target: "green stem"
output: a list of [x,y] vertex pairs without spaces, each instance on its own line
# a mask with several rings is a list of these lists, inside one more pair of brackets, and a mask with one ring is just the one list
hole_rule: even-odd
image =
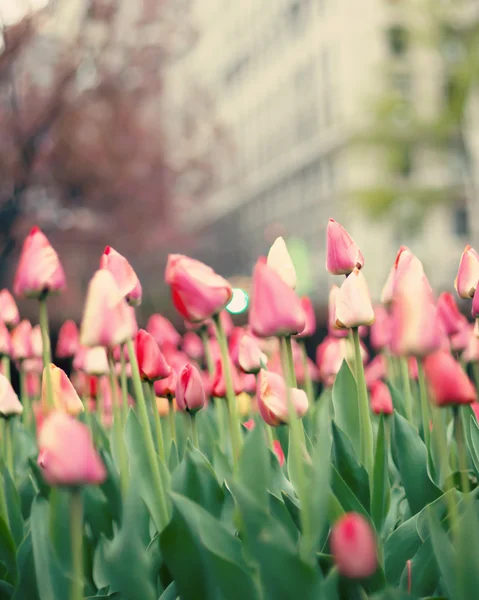
[[5,377],[10,381],[11,381],[11,377],[10,360],[9,356],[5,355],[3,356],[2,357],[2,371]]
[[265,423],[264,426],[266,430],[267,440],[268,438],[268,444],[272,452],[273,451],[274,453],[274,438],[272,429],[269,425]]
[[430,420],[429,413],[429,406],[428,395],[422,359],[418,360],[418,374],[420,398],[423,430],[423,435],[424,441],[429,453],[430,451],[430,433],[429,424]]
[[470,490],[468,475],[467,473],[468,469],[467,453],[465,435],[459,408],[458,406],[453,406],[453,412],[455,436],[456,440],[458,455],[460,473],[462,490],[467,497]]
[[409,372],[407,358],[401,356],[400,361],[401,376],[403,387],[403,391],[405,402],[406,417],[412,425],[413,423],[412,400],[412,395],[410,383]]
[[311,407],[315,401],[314,388],[313,383],[310,374],[308,362],[308,356],[304,340],[300,340],[300,345],[302,353],[302,358],[304,374],[305,388],[308,398]]
[[175,442],[175,446],[177,444],[176,425],[174,405],[173,404],[173,398],[169,396],[168,399],[169,410],[168,411],[168,420],[171,440]]
[[[222,399],[218,398],[214,398],[213,401],[216,414],[216,418],[218,427],[220,447],[224,451],[226,447],[226,431],[227,427],[225,421],[225,413]],[[213,378],[215,373],[215,367],[211,353],[210,343],[206,326],[200,329],[200,334],[203,344],[206,364],[210,378]]]
[[[432,407],[433,428],[434,438],[437,443],[441,463],[439,471],[441,472],[439,482],[446,481],[450,469],[449,462],[449,451],[447,443],[447,436],[443,418],[444,416],[443,411],[436,407]],[[453,494],[449,493],[446,496],[448,504],[448,510],[451,521],[451,527],[453,532],[457,532],[457,526],[458,520],[457,507]],[[446,489],[447,492],[454,487],[453,484],[449,484]]]
[[70,600],[84,600],[84,584],[83,561],[83,506],[81,492],[81,488],[76,488],[72,490],[70,500],[70,519],[73,575]]
[[128,383],[126,369],[126,362],[124,352],[124,346],[121,346],[120,351],[120,355],[121,373],[120,378],[121,382],[122,402],[122,406],[121,408],[122,412],[122,416],[123,426],[127,425],[126,424],[128,412]]
[[151,404],[153,412],[155,428],[155,434],[159,456],[162,461],[165,461],[165,449],[164,445],[163,432],[160,420],[158,408],[156,404],[156,395],[154,389],[154,382],[148,382],[149,392]]
[[125,495],[128,487],[128,465],[126,453],[126,449],[123,434],[122,422],[119,404],[119,400],[117,390],[117,383],[115,371],[115,366],[112,352],[108,350],[109,377],[112,399],[113,421],[113,433],[115,437],[118,454],[120,481],[122,493]]
[[132,340],[128,339],[127,344],[131,367],[132,367],[132,377],[136,398],[136,407],[138,414],[140,425],[142,426],[145,445],[147,453],[149,465],[155,489],[159,507],[159,522],[154,523],[160,533],[167,524],[169,518],[165,492],[159,469],[159,465],[155,453],[155,449],[148,418],[148,414],[142,387],[138,364]]
[[51,356],[49,330],[47,303],[47,298],[44,294],[39,300],[40,305],[39,314],[42,342],[42,348],[44,372],[46,378],[47,398],[47,408],[54,408],[53,397],[53,392],[50,368]]
[[361,354],[360,341],[358,328],[354,327],[352,330],[353,339],[354,343],[357,393],[359,412],[360,440],[360,452],[361,460],[366,468],[370,478],[372,478],[374,461],[373,456],[373,438],[372,427],[370,417],[370,409],[367,389],[365,380],[363,364]]
[[24,425],[29,428],[32,422],[33,417],[30,400],[27,391],[26,373],[25,372],[21,361],[19,367],[20,399],[24,409],[22,417]]
[[13,449],[12,426],[12,417],[5,419],[5,426],[4,430],[5,434],[5,459],[7,468],[12,479],[12,481],[15,481],[14,465],[13,454]]
[[199,444],[197,427],[196,420],[196,415],[191,413],[187,413],[189,414],[190,425],[191,429],[192,441],[195,448],[199,450]]
[[228,411],[229,425],[231,439],[233,459],[233,465],[235,469],[237,466],[242,443],[240,425],[237,413],[236,397],[234,390],[231,372],[226,335],[223,328],[219,314],[213,317],[216,334],[220,348],[223,368],[223,375],[225,379],[226,394]]

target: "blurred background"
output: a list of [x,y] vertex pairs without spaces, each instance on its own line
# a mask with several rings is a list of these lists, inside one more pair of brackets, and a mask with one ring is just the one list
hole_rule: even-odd
[[[171,316],[172,307],[162,279],[167,252],[181,252],[204,261],[247,292],[254,263],[280,234],[285,238],[297,268],[300,293],[310,294],[320,314],[325,309],[330,284],[325,268],[325,231],[330,216],[341,222],[352,234],[366,258],[365,273],[376,300],[400,244],[408,245],[422,260],[433,286],[450,290],[464,244],[479,244],[478,196],[479,170],[479,0],[100,0],[0,0],[0,287],[10,287],[23,238],[34,223],[41,226],[60,255],[70,284],[66,295],[52,302],[55,325],[68,316],[79,319],[86,287],[106,243],[128,257],[144,285],[143,314],[159,311]],[[21,305],[24,316],[36,314],[35,302]]]

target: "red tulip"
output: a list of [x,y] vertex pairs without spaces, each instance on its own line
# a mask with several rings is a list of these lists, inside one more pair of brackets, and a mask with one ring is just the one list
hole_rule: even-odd
[[154,382],[154,388],[156,396],[165,397],[174,397],[176,390],[177,376],[176,372],[172,368],[171,374],[167,378],[158,380]]
[[167,363],[158,345],[152,336],[146,331],[140,328],[135,340],[135,347],[137,360],[141,378],[146,381],[153,381],[157,379],[166,379],[171,373],[171,368]]
[[329,294],[328,305],[328,335],[333,337],[340,338],[347,337],[350,333],[345,329],[339,328],[336,324],[336,301],[339,290],[339,286],[333,285],[330,290]]
[[12,350],[13,352],[11,337],[9,332],[4,322],[0,318],[0,355],[12,356]]
[[[271,426],[278,426],[289,421],[287,391],[286,385],[284,380],[281,376],[269,371],[261,370],[258,379],[258,383],[257,398],[259,411],[264,421]],[[306,413],[308,409],[308,399],[306,393],[302,390],[293,387],[290,391],[291,402],[298,417],[302,418]]]
[[382,305],[377,305],[374,310],[375,314],[375,322],[371,325],[370,338],[370,342],[373,349],[379,351],[385,348],[389,345],[390,337],[390,320],[388,312]]
[[131,305],[136,306],[141,304],[142,294],[142,286],[134,270],[126,258],[119,253],[110,246],[106,246],[103,254],[100,260],[100,268],[109,270],[112,274],[116,282],[121,294],[127,301]]
[[176,400],[179,410],[195,413],[204,406],[206,401],[204,388],[201,376],[197,368],[189,363],[179,372],[176,388]]
[[80,344],[87,346],[102,346],[110,348],[123,343],[128,339],[134,337],[137,328],[133,310],[127,304],[118,287],[112,274],[106,269],[99,269],[89,283],[80,333]]
[[53,364],[49,364],[43,371],[42,384],[42,403],[44,408],[44,412],[48,412],[49,403],[48,405],[45,370],[50,369],[53,397],[53,404],[56,409],[67,413],[73,416],[77,416],[84,411],[84,407],[73,385],[64,371]]
[[296,288],[296,271],[285,242],[282,237],[278,237],[270,248],[267,258],[267,263],[269,267],[276,271],[282,280],[293,290]]
[[443,326],[443,328],[447,335],[450,336],[457,334],[463,326],[466,320],[464,316],[460,313],[455,300],[452,294],[448,292],[442,292],[437,301],[437,315]]
[[60,358],[68,358],[74,356],[79,346],[79,335],[77,326],[75,322],[71,320],[68,320],[64,322],[59,331],[56,349],[56,356]]
[[31,340],[30,333],[32,328],[31,323],[27,320],[22,320],[14,329],[11,334],[12,350],[12,358],[16,360],[23,360],[32,356]]
[[166,346],[177,348],[180,343],[181,337],[171,322],[166,318],[160,314],[154,314],[149,317],[146,329],[153,337],[162,350]]
[[2,289],[0,292],[0,317],[7,326],[7,327],[11,328],[19,323],[20,319],[19,312],[17,306],[13,297],[8,289]]
[[305,316],[305,327],[302,332],[301,331],[296,337],[302,338],[309,337],[313,336],[316,330],[316,318],[314,308],[312,303],[309,297],[305,296],[301,298],[301,304],[303,308]]
[[228,281],[214,272],[211,268],[201,262],[182,255],[170,254],[168,258],[165,274],[165,282],[171,286],[172,297],[175,307],[182,316],[192,322],[202,321],[219,313],[229,302],[232,296],[232,288]]
[[192,331],[188,331],[183,337],[182,347],[184,352],[187,354],[190,359],[199,361],[203,356],[204,352],[203,343],[201,339],[197,334]]
[[339,290],[336,297],[336,314],[335,322],[338,327],[347,328],[358,327],[362,325],[370,325],[374,320],[374,313],[366,280],[362,272],[355,268],[346,279]]
[[[212,397],[226,397],[226,384],[224,376],[222,359],[218,359],[215,364],[215,372],[212,383]],[[237,395],[243,391],[243,385],[239,374],[236,368],[229,358],[230,364],[230,372],[231,372],[233,388],[235,395]]]
[[54,412],[44,422],[38,437],[39,453],[38,462],[42,469],[46,481],[51,485],[75,486],[89,484],[98,484],[103,482],[107,475],[106,470],[94,447],[90,432],[87,426],[62,412]]
[[461,258],[456,279],[454,283],[456,291],[460,297],[465,299],[473,297],[479,280],[479,257],[477,253],[470,245],[466,245]]
[[255,427],[255,422],[253,419],[249,419],[249,420],[243,423],[243,425],[246,429],[250,431],[254,429]]
[[38,227],[33,227],[30,233],[25,240],[22,249],[20,259],[15,276],[13,288],[16,295],[22,297],[39,297],[49,293],[62,292],[66,287],[66,281],[64,271],[57,254],[50,244],[48,240]]
[[274,440],[273,443],[273,450],[276,456],[281,467],[284,465],[285,461],[285,457],[280,443],[278,440]]
[[364,260],[363,256],[355,242],[343,227],[338,223],[330,218],[327,228],[327,251],[326,268],[329,273],[333,275],[350,274],[355,268],[360,269],[364,266]]
[[0,415],[5,418],[7,418],[16,415],[21,415],[23,412],[23,407],[18,398],[9,380],[2,374],[0,374]]
[[266,337],[296,334],[304,330],[305,324],[305,316],[300,300],[293,290],[283,281],[277,273],[266,264],[264,260],[260,259],[255,266],[253,274],[252,294],[249,317],[249,321],[253,334],[259,337]]
[[333,526],[330,538],[330,546],[340,574],[351,579],[360,579],[368,577],[375,572],[378,562],[376,541],[373,529],[367,520],[361,515],[357,513],[346,513]]
[[238,361],[240,368],[246,373],[251,373],[255,374],[259,372],[262,367],[266,365],[267,361],[267,357],[262,353],[255,339],[251,336],[245,333],[242,337],[239,344]]
[[432,401],[438,406],[454,405],[471,403],[476,401],[476,393],[473,385],[464,371],[456,360],[448,353],[443,351],[439,351],[427,357],[424,361],[424,368],[426,377],[429,387]]
[[370,389],[370,402],[372,411],[376,414],[383,414],[388,415],[393,413],[393,405],[390,391],[387,385],[382,381],[378,379],[371,384]]

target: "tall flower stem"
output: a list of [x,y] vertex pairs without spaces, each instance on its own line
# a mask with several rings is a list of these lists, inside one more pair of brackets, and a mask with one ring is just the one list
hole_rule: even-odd
[[191,413],[188,413],[190,424],[192,440],[192,442],[195,448],[199,450],[199,444],[197,427],[196,420],[196,415]]
[[159,465],[155,453],[155,449],[148,416],[137,359],[132,340],[130,337],[127,341],[128,352],[132,369],[132,377],[136,400],[136,409],[138,413],[139,421],[143,429],[143,437],[148,458],[149,465],[159,507],[159,517],[160,521],[155,524],[159,532],[163,530],[167,523],[169,518],[165,492],[162,480],[160,474]]
[[[223,404],[223,400],[219,398],[213,400],[215,409],[219,435],[220,448],[224,450],[226,446],[226,431],[227,427],[225,423],[225,413]],[[215,371],[215,367],[211,353],[210,343],[207,328],[202,326],[200,333],[203,344],[206,364],[210,378],[213,378]]]
[[220,348],[223,369],[223,373],[225,380],[226,394],[228,411],[229,425],[231,439],[233,459],[233,464],[236,469],[238,461],[242,443],[241,437],[240,424],[237,413],[236,398],[234,390],[230,366],[230,362],[226,337],[219,313],[213,317],[216,334]]
[[314,391],[314,386],[311,377],[309,369],[308,360],[308,356],[306,348],[305,341],[301,339],[300,344],[302,354],[302,358],[304,374],[305,390],[307,394],[310,405],[314,403],[315,398]]
[[351,329],[354,343],[355,359],[357,395],[359,411],[360,441],[360,454],[361,460],[365,466],[370,478],[372,478],[374,461],[373,456],[373,438],[372,427],[370,417],[370,409],[367,389],[365,380],[363,364],[361,354],[360,341],[358,329],[359,328],[355,327]]
[[108,350],[109,378],[112,398],[113,420],[113,426],[119,461],[119,466],[120,482],[123,495],[125,495],[128,487],[128,465],[124,440],[122,422],[117,387],[117,383],[115,371],[115,366],[112,352]]
[[461,418],[459,406],[453,406],[453,410],[454,428],[457,447],[462,490],[466,495],[466,497],[470,490],[468,475],[467,476],[468,467],[466,443],[463,423]]
[[72,558],[73,576],[70,600],[84,600],[84,584],[83,561],[83,505],[81,492],[81,488],[75,488],[71,490],[70,505],[70,524],[71,534]]
[[120,357],[121,371],[120,378],[121,382],[122,402],[121,408],[122,412],[123,427],[126,423],[128,412],[128,383],[126,369],[126,362],[124,353],[125,347],[121,345],[120,352]]
[[175,445],[177,445],[176,422],[175,417],[175,411],[173,401],[173,397],[168,395],[168,404],[169,408],[168,413],[168,420],[170,435],[171,440],[175,442]]
[[423,435],[425,444],[429,453],[430,449],[430,433],[429,424],[430,420],[429,411],[429,405],[427,389],[423,365],[423,361],[421,358],[418,362],[418,374],[420,398],[422,420],[423,430]]
[[[446,482],[450,468],[449,461],[449,450],[447,442],[447,437],[446,428],[444,422],[445,411],[434,406],[432,410],[433,424],[433,428],[434,438],[436,442],[439,453],[440,463],[439,473],[440,479],[440,485],[443,478]],[[450,493],[446,495],[448,503],[448,510],[451,521],[451,528],[455,534],[457,531],[457,524],[458,520],[457,511],[457,506],[453,495]],[[451,483],[447,488],[447,492],[451,490],[453,486]]]
[[408,365],[407,358],[401,356],[400,361],[401,377],[402,381],[405,404],[406,416],[410,423],[413,424],[412,399],[412,395],[410,382]]
[[20,400],[22,404],[24,409],[22,417],[24,425],[29,428],[32,422],[33,415],[32,414],[30,399],[28,394],[26,378],[26,373],[23,366],[22,361],[20,361],[19,370]]
[[46,379],[47,401],[47,408],[53,408],[53,390],[50,370],[49,366],[51,362],[51,354],[47,303],[47,297],[45,294],[39,298],[39,317],[42,341],[42,349],[44,373]]
[[8,355],[3,355],[2,358],[2,373],[10,382],[11,378],[10,359]]
[[15,481],[14,472],[13,450],[13,446],[12,425],[13,427],[12,417],[3,420],[5,421],[4,434],[5,432],[5,462],[10,475],[13,481]]
[[156,395],[154,389],[154,382],[148,382],[149,393],[154,419],[156,439],[158,451],[161,460],[165,462],[165,450],[164,445],[163,432],[161,424],[157,405],[156,404]]

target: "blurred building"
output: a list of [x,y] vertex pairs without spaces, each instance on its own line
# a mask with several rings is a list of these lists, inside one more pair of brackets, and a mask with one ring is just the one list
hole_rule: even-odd
[[[266,253],[277,234],[290,240],[305,277],[311,274],[311,290],[305,284],[304,290],[312,293],[319,304],[325,301],[328,291],[328,277],[324,267],[326,228],[329,216],[345,224],[360,246],[366,259],[365,271],[374,297],[378,295],[400,244],[409,244],[423,261],[434,286],[451,287],[461,250],[471,234],[467,208],[463,200],[429,210],[422,234],[413,237],[394,222],[375,222],[360,216],[353,201],[355,190],[384,179],[380,153],[359,148],[353,141],[367,128],[370,115],[368,109],[380,86],[385,84],[384,71],[393,67],[394,82],[401,94],[418,99],[422,111],[434,111],[442,92],[440,61],[424,47],[408,45],[403,34],[408,18],[400,0],[245,0],[237,3],[224,0],[196,0],[196,16],[201,40],[174,69],[175,91],[181,95],[182,83],[194,75],[208,86],[214,98],[218,115],[230,132],[235,148],[235,159],[225,161],[220,189],[206,204],[182,216],[182,229],[198,236],[196,255],[226,276],[249,274],[258,256]],[[414,155],[414,166],[404,175],[438,188],[457,189],[458,169],[446,168],[429,151]]]

